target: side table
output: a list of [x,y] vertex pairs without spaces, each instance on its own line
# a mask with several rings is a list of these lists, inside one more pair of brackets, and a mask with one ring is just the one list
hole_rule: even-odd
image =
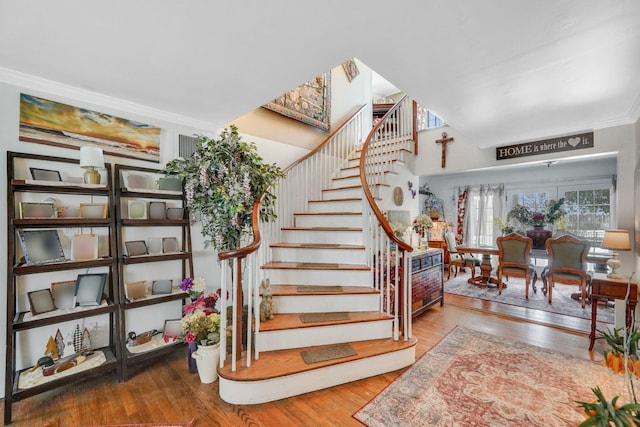
[[[627,286],[629,282],[628,276],[619,279],[607,278],[606,273],[595,273],[592,278],[591,283],[591,293],[590,297],[592,309],[590,341],[589,352],[593,348],[596,337],[597,304],[599,299],[605,301],[615,299],[625,300],[627,292]],[[635,309],[637,301],[637,283],[631,280],[628,303],[625,309],[625,316],[627,328],[631,325],[633,317],[635,316]]]

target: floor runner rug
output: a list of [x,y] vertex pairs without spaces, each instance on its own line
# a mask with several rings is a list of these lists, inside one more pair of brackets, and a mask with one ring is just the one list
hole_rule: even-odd
[[[444,287],[445,292],[507,304],[582,318],[591,319],[591,307],[588,303],[583,310],[580,302],[571,298],[571,294],[579,291],[578,286],[558,284],[554,287],[552,297],[552,304],[548,304],[548,299],[542,292],[542,282],[538,280],[536,294],[529,288],[529,300],[525,299],[525,280],[511,277],[506,283],[508,288],[503,288],[502,294],[498,296],[498,291],[495,285],[481,287],[467,282],[469,275],[459,275],[445,282]],[[599,303],[598,308],[597,322],[614,323],[615,311],[612,303],[605,304]]]
[[305,350],[301,352],[301,356],[306,364],[311,364],[358,355],[353,347],[347,343],[343,343],[321,348],[310,350]]
[[621,395],[620,402],[629,402],[624,397],[623,376],[614,373],[600,363],[582,359],[462,327],[457,327],[444,338],[378,395],[352,416],[368,427],[388,426],[515,426],[575,426],[585,420],[575,401],[592,401],[594,397],[591,389],[599,385],[607,397]]

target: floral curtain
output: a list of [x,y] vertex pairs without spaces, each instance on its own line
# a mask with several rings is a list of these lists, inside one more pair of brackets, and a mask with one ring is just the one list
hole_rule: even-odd
[[456,236],[456,243],[460,244],[463,242],[465,230],[465,219],[468,200],[469,186],[463,187],[458,187],[457,204],[457,211]]

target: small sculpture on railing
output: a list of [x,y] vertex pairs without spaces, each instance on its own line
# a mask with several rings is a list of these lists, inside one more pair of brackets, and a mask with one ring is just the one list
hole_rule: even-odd
[[273,301],[273,294],[270,283],[270,280],[267,278],[261,282],[262,294],[262,300],[260,304],[260,321],[273,320],[275,313],[275,304]]

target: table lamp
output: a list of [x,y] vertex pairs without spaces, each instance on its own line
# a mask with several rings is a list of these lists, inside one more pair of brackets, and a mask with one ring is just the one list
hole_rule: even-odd
[[618,258],[618,253],[615,251],[626,250],[630,250],[630,243],[629,232],[626,230],[605,230],[602,245],[603,248],[613,250],[612,257],[605,263],[613,270],[606,276],[609,278],[621,278],[622,276],[616,272],[622,265],[621,261]]
[[104,168],[103,150],[99,148],[84,146],[80,148],[80,167],[84,169],[83,182],[86,184],[100,184],[101,179],[100,174],[96,169],[99,168]]

